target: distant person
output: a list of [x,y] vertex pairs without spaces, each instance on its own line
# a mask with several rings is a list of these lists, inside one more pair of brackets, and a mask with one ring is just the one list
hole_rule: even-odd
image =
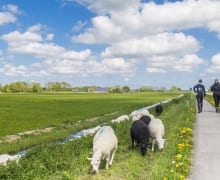
[[220,112],[219,111],[218,106],[219,108],[220,94],[220,85],[218,79],[215,79],[214,83],[211,87],[211,91],[213,92],[213,97],[215,105],[216,113]]
[[202,80],[201,79],[198,81],[198,85],[197,83],[193,88],[193,90],[196,95],[198,109],[198,113],[202,112],[203,104],[203,100],[204,96],[206,96],[205,86],[202,84]]

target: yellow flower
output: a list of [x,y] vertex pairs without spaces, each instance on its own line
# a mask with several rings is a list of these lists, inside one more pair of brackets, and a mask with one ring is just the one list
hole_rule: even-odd
[[186,144],[187,147],[192,147],[192,145],[187,143]]
[[181,132],[179,133],[184,134],[187,132],[184,130],[185,129],[181,130]]
[[185,144],[183,143],[179,143],[178,146],[179,149],[181,149],[185,147]]
[[181,180],[184,180],[185,178],[185,176],[183,175],[181,175],[179,176]]
[[164,177],[163,180],[168,180],[168,178],[166,177]]
[[180,167],[179,166],[178,162],[176,165],[176,168]]
[[181,159],[182,155],[180,154],[178,154],[174,157],[178,160]]

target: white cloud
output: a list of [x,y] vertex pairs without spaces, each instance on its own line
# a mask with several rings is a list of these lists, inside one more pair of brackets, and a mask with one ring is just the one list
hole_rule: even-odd
[[48,43],[45,41],[50,40],[52,40],[53,36],[53,34],[47,34],[45,38],[43,38],[43,37],[40,30],[41,30],[41,26],[39,25],[38,25],[28,28],[27,32],[21,33],[17,31],[11,32],[7,34],[1,36],[1,40],[2,39],[7,42],[9,47],[9,51],[13,53],[28,54],[38,57],[44,58],[46,59],[54,57],[55,58],[68,58],[72,60],[83,60],[87,58],[91,55],[91,51],[87,49],[86,50],[77,52],[78,51],[69,51],[64,48],[64,47],[56,45],[52,43]]
[[28,32],[34,32],[32,33],[36,32],[40,32],[42,30],[43,26],[41,24],[38,24],[34,25],[28,28],[27,31]]
[[[201,46],[200,42],[190,35],[186,35],[182,33],[178,33],[178,31],[196,28],[205,28],[213,31],[218,32],[220,28],[218,23],[220,18],[218,11],[220,7],[220,2],[215,0],[211,1],[209,0],[199,1],[189,0],[173,2],[168,2],[160,5],[152,2],[142,3],[139,1],[132,1],[132,3],[124,5],[126,4],[121,1],[117,4],[118,1],[98,1],[84,0],[80,2],[85,5],[90,9],[98,13],[98,15],[92,19],[92,26],[87,28],[84,32],[76,36],[72,36],[74,41],[90,44],[104,44],[108,45],[105,50],[101,53],[101,58],[124,58],[128,62],[133,62],[133,65],[145,61],[147,66],[147,72],[162,73],[170,71],[191,72],[205,62],[195,54],[200,50]],[[156,62],[162,57],[164,62]]]
[[27,69],[28,71],[27,67],[26,67],[23,65],[16,66],[14,65],[8,64],[4,64],[0,69],[0,73],[2,73],[9,76],[18,76],[25,77],[27,74]]
[[87,25],[87,22],[77,21],[77,23],[73,26],[72,31],[77,32],[78,32],[82,29]]
[[1,40],[2,39],[7,42],[8,42],[9,46],[9,47],[18,46],[23,44],[26,45],[27,43],[34,42],[41,42],[42,40],[42,39],[41,35],[31,32],[28,32],[28,31],[24,33],[23,34],[17,31],[13,31],[15,32],[11,32],[7,34],[1,36]]
[[[137,8],[139,4],[139,0],[134,0],[125,2],[124,0],[104,0],[106,1],[100,0],[95,0],[97,1],[89,0],[72,0],[72,3],[73,2],[77,2],[85,6],[90,10],[91,10],[100,14],[111,13],[122,11],[124,11],[126,9],[130,9]],[[70,2],[71,2],[71,0],[65,0]]]
[[17,21],[17,19],[16,15],[21,13],[20,12],[20,11],[17,6],[13,5],[9,5],[11,4],[3,6],[3,11],[0,11],[0,26],[3,25],[10,23],[13,23]]
[[104,11],[108,12],[107,15],[97,16],[92,19],[92,25],[94,26],[88,28],[82,33],[77,36],[73,36],[73,40],[78,42],[89,43],[96,43],[109,44],[113,42],[118,42],[122,40],[137,38],[140,39],[149,35],[160,33],[167,31],[177,31],[195,28],[206,28],[219,34],[220,34],[219,22],[220,16],[219,10],[220,8],[220,1],[214,0],[211,1],[209,0],[198,1],[192,0],[179,1],[171,3],[169,2],[162,5],[159,5],[152,2],[148,3],[144,3],[140,4],[138,0],[127,4],[121,1],[105,1],[96,1],[84,0],[83,2],[87,4],[89,8],[96,9],[97,12]]
[[17,20],[15,16],[12,14],[8,12],[0,12],[0,26],[8,23],[12,23],[16,21]]
[[[80,33],[72,37],[72,41],[88,44],[103,44],[107,47],[99,54],[95,57],[90,49],[81,50],[81,51],[70,50],[53,42],[55,34],[46,32],[46,28],[41,24],[37,24],[30,27],[24,32],[16,30],[3,35],[0,38],[8,44],[8,49],[10,54],[26,54],[31,55],[35,58],[40,58],[39,62],[24,66],[16,66],[8,64],[1,68],[0,71],[12,75],[21,74],[21,76],[38,76],[67,75],[79,77],[89,77],[111,75],[122,75],[126,79],[134,75],[140,63],[146,63],[146,71],[150,73],[165,73],[174,71],[183,72],[191,72],[205,62],[195,54],[200,50],[201,45],[195,37],[183,33],[178,31],[196,28],[205,28],[220,34],[219,12],[220,6],[220,2],[216,0],[211,1],[209,0],[198,1],[190,0],[178,1],[174,3],[166,3],[159,5],[152,2],[144,3],[138,0],[129,1],[125,3],[124,0],[99,0],[95,1],[91,0],[68,0],[69,2],[76,1],[86,6],[91,10],[98,14],[91,19],[92,26],[88,26],[89,24],[78,21],[72,30]],[[0,25],[16,21],[16,16],[19,10],[15,7],[9,6],[0,13]],[[213,67],[217,63],[213,60]],[[9,19],[4,22],[3,19]]]
[[[115,24],[106,16],[99,16],[92,19],[92,20],[94,28],[88,28],[86,33],[85,31],[85,33],[78,36],[75,36],[71,39],[73,39],[73,41],[86,43],[90,44],[101,43],[109,43],[113,41],[115,41],[115,37],[120,37],[118,36],[122,35],[122,31],[119,26],[115,26]],[[97,33],[98,31],[98,35]]]
[[46,39],[48,41],[49,41],[53,40],[54,36],[54,34],[47,34]]
[[155,56],[151,58],[149,58],[148,66],[146,70],[151,73],[163,73],[175,71],[182,72],[192,72],[192,70],[200,65],[205,63],[205,61],[197,56],[197,55],[192,54],[190,55],[186,55],[180,58],[181,57],[175,56]]
[[135,68],[132,63],[127,63],[124,59],[120,58],[117,59],[104,59],[103,61],[99,62],[94,60],[84,61],[72,61],[65,59],[59,60],[61,59],[53,60],[46,60],[41,66],[48,70],[46,71],[50,74],[54,74],[73,75],[78,77],[105,76],[103,75],[115,74],[128,76],[132,76],[135,72]]
[[109,59],[104,59],[101,63],[101,67],[102,73],[113,74],[123,74],[129,76],[129,74],[135,71],[135,66],[131,63],[125,61],[125,59],[121,58],[107,58]]
[[160,68],[149,67],[145,70],[149,73],[153,73],[162,74],[166,73],[166,71],[164,69]]
[[162,33],[160,34],[149,36],[147,36],[141,39],[129,39],[129,40],[114,44],[111,46],[106,48],[104,52],[102,53],[102,57],[127,56],[125,57],[144,57],[161,55],[174,54],[179,55],[183,55],[188,53],[192,53],[197,52],[200,46],[199,43],[196,39],[191,36],[186,36],[182,33]]
[[8,11],[14,14],[21,14],[21,10],[19,10],[19,9],[16,5],[10,4],[3,6],[3,8],[1,8],[5,11]]
[[36,26],[29,27],[27,31],[22,33],[17,31],[11,32],[7,34],[1,36],[1,38],[8,43],[9,52],[12,54],[14,53],[21,54],[28,54],[33,56],[36,58],[41,58],[42,62],[30,64],[31,65],[21,66],[17,67],[9,64],[0,70],[7,75],[15,75],[19,74],[23,76],[34,76],[36,77],[58,75],[74,75],[78,77],[83,76],[98,76],[110,74],[118,74],[122,75],[131,76],[135,70],[135,68],[132,63],[127,62],[122,58],[106,58],[100,61],[92,60],[96,57],[93,57],[91,50],[87,49],[81,51],[67,50],[63,47],[52,43],[48,43],[47,41],[50,34],[46,34],[45,39],[42,35],[40,26],[36,25]]
[[85,60],[90,57],[91,53],[92,52],[88,49],[85,49],[87,50],[76,52],[78,51],[65,51],[62,55],[61,53],[60,58],[65,59],[70,59],[75,60],[73,59],[78,60]]
[[209,67],[208,72],[213,73],[219,73],[220,69],[220,53],[216,54],[212,57],[210,68]]

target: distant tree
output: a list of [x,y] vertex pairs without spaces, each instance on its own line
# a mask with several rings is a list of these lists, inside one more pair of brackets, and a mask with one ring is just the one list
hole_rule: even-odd
[[3,92],[8,93],[10,93],[11,92],[10,87],[7,83],[3,88]]
[[121,87],[120,86],[116,86],[111,88],[111,93],[121,93],[122,91]]
[[61,87],[64,91],[70,91],[72,87],[71,84],[63,81],[61,83],[60,81]]
[[142,92],[148,91],[152,91],[154,89],[150,86],[143,86],[139,88],[139,91]]
[[32,92],[38,93],[42,91],[42,89],[40,83],[36,83],[32,82],[31,84],[32,90]]
[[129,86],[123,86],[122,89],[123,92],[130,92],[130,90]]
[[181,88],[174,86],[172,86],[170,90],[173,91],[181,91]]
[[46,90],[49,91],[71,91],[72,88],[70,84],[66,82],[48,82],[46,85]]
[[14,83],[10,83],[9,86],[10,90],[12,93],[23,92],[28,92],[28,83],[24,82],[12,82]]
[[88,87],[88,92],[95,92],[96,88],[95,86],[90,86],[92,87]]
[[113,87],[108,87],[107,90],[107,92],[112,93],[113,91]]

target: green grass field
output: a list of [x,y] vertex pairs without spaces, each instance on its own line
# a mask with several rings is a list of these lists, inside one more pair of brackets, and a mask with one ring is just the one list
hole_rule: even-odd
[[[113,127],[119,140],[119,144],[112,167],[108,170],[105,171],[103,163],[100,169],[100,173],[96,175],[91,174],[91,167],[89,161],[85,158],[89,157],[92,149],[92,136],[80,139],[61,145],[54,143],[47,144],[47,143],[36,146],[21,159],[19,165],[13,162],[9,163],[7,167],[0,166],[0,179],[68,179],[74,179],[85,180],[90,179],[99,180],[110,179],[114,180],[127,179],[131,180],[136,179],[159,180],[184,180],[190,173],[190,156],[193,143],[192,140],[192,130],[195,119],[195,100],[193,96],[189,94],[182,98],[174,101],[164,106],[164,112],[159,118],[163,120],[166,132],[165,136],[168,140],[166,141],[165,148],[162,152],[157,151],[151,152],[149,148],[146,157],[141,156],[139,148],[131,150],[130,130],[131,122],[129,121],[115,124],[107,123]],[[139,98],[134,95],[126,103],[130,102],[130,106],[127,106],[127,111],[131,111],[130,107],[140,107],[144,106],[147,100],[147,96],[142,94],[138,94]],[[164,99],[171,97],[169,96],[160,94],[160,96],[156,95],[148,102],[152,104],[160,99],[161,100],[166,96],[168,96]],[[125,99],[120,99],[119,97],[124,96],[118,94],[119,102],[123,103]],[[142,100],[144,96],[146,96],[146,100]],[[116,111],[117,104],[113,110]]]
[[[35,146],[42,143],[47,143],[63,139],[69,135],[80,130],[92,127],[105,122],[109,122],[110,120],[123,114],[128,114],[132,111],[161,101],[167,99],[178,96],[178,92],[171,93],[169,92],[148,92],[144,93],[136,93],[114,94],[76,93],[26,94],[0,94],[0,109],[1,107],[0,116],[0,144],[1,142],[0,153],[12,153]],[[10,141],[11,137],[14,139],[19,133],[39,129],[47,128],[48,127],[54,127],[53,131],[49,133],[43,133],[39,135],[25,135],[21,136],[15,141]],[[13,135],[9,137],[6,135]]]
[[177,93],[166,93],[150,92],[148,93],[140,93],[118,94],[77,94],[71,93],[63,94],[65,93],[47,94],[0,94],[0,137],[11,134],[15,134],[19,132],[41,128],[45,128],[51,126],[59,126],[60,124],[82,120],[95,117],[109,113],[116,112],[119,114],[122,113],[127,113],[135,109],[149,105],[160,101],[166,99],[173,97],[177,95]]

